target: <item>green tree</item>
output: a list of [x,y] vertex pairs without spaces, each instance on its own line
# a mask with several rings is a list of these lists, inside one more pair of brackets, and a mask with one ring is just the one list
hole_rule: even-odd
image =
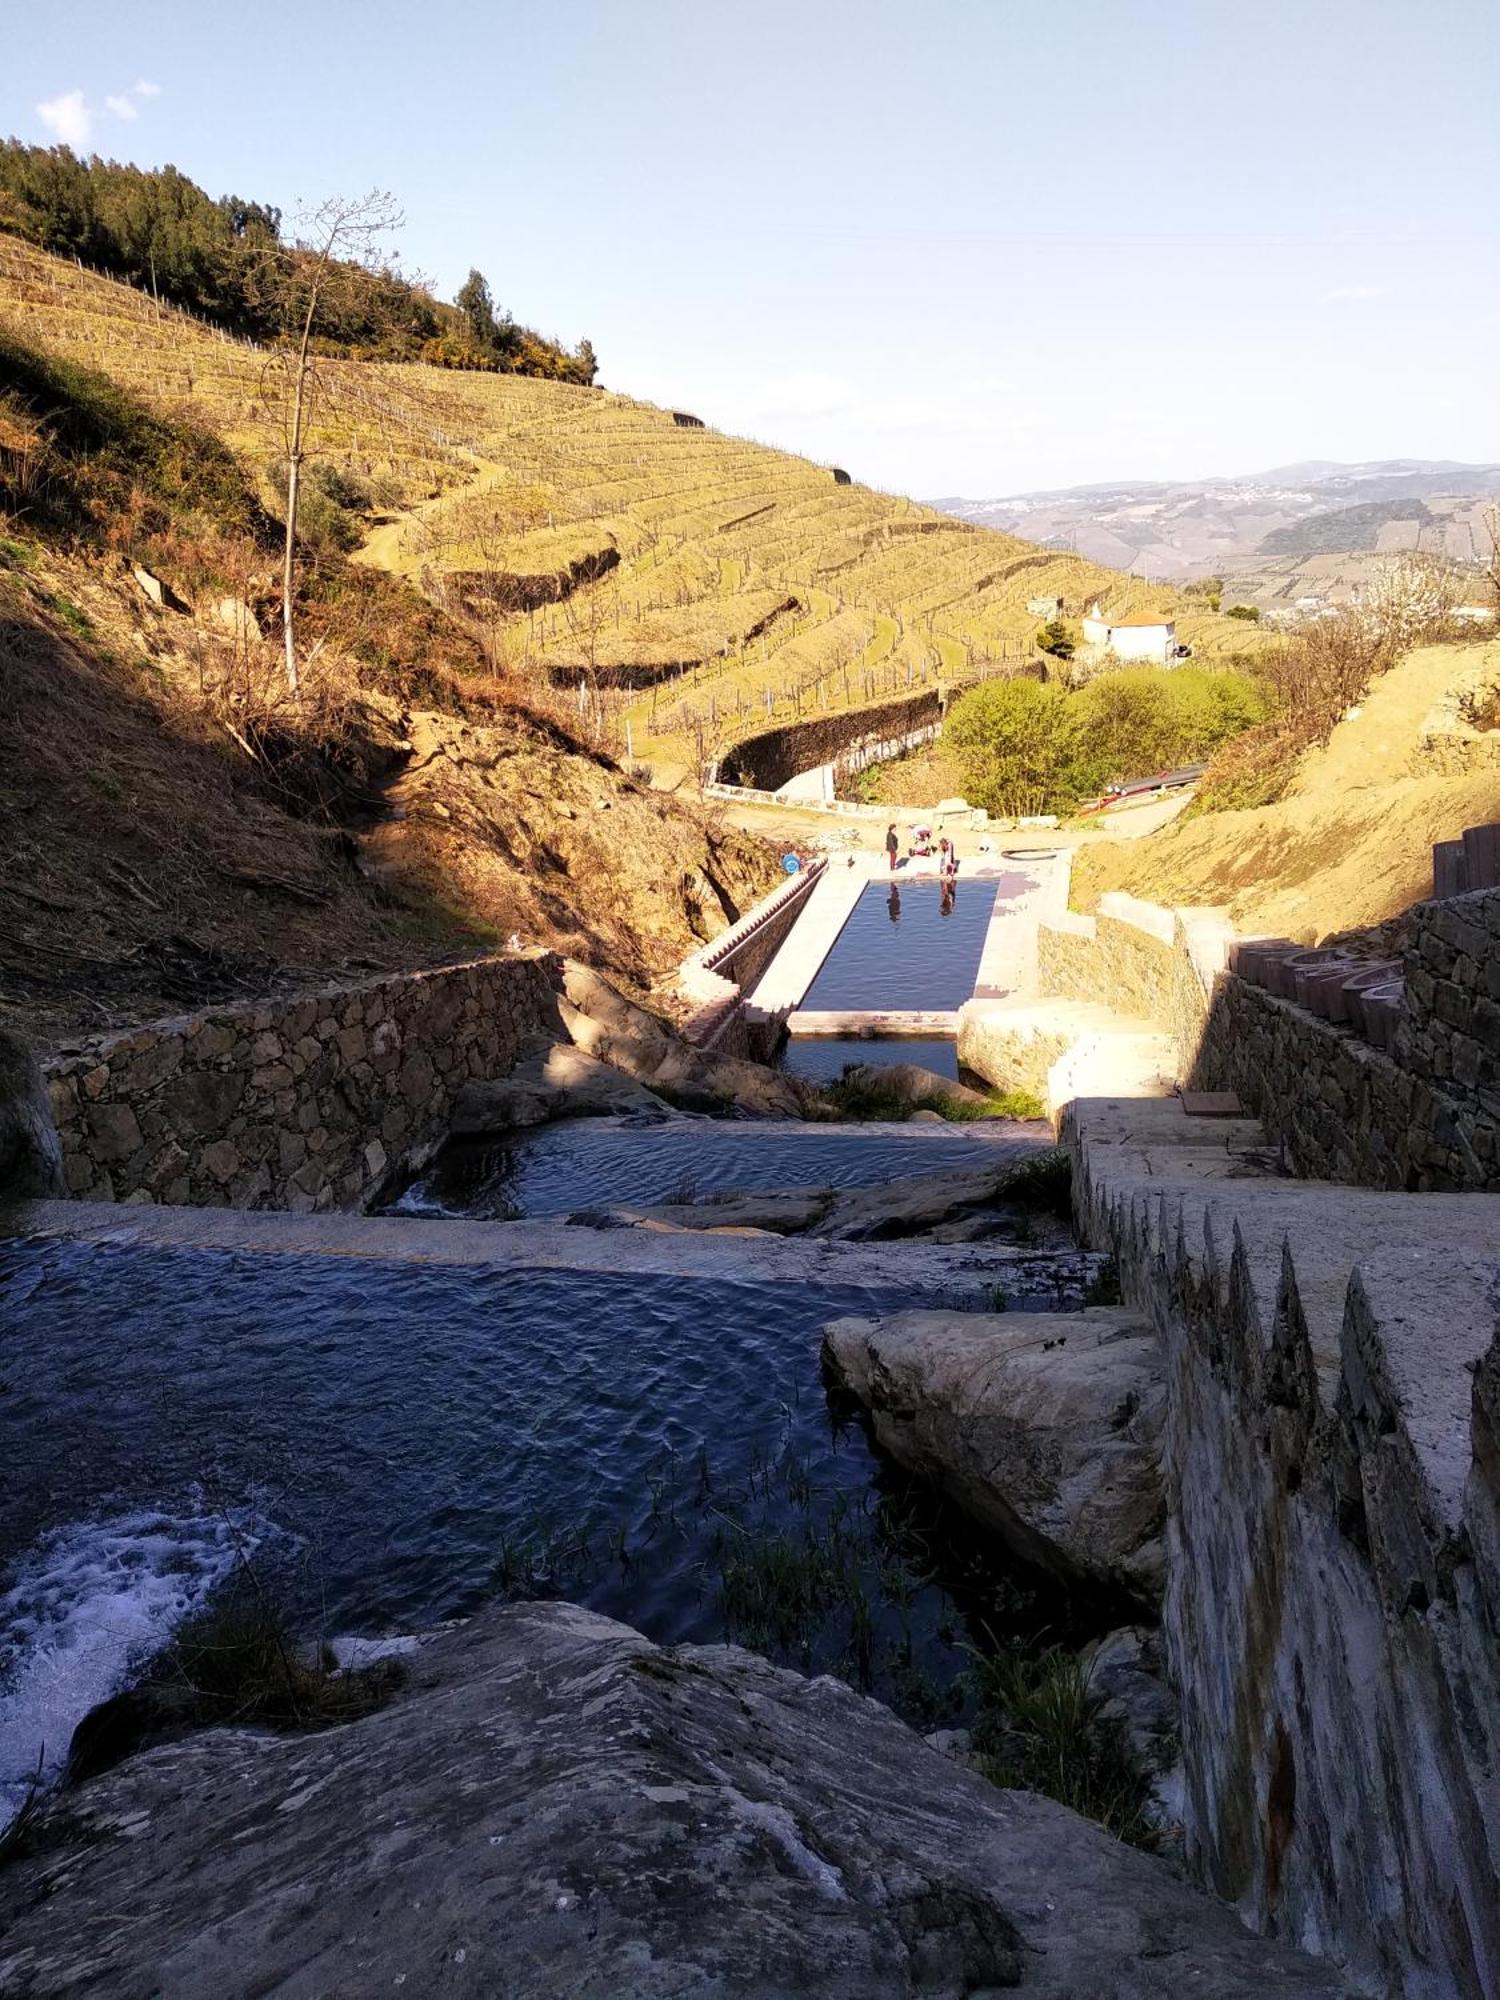
[[1069,810],[1098,782],[1097,765],[1087,744],[1077,706],[1060,686],[1024,678],[990,681],[964,694],[953,704],[944,728],[944,743],[958,753],[967,798],[974,804],[1004,817]]
[[501,344],[501,328],[487,280],[477,268],[471,268],[468,278],[455,296],[455,304],[464,316],[470,335],[479,349],[491,351],[498,350]]
[[1071,660],[1076,650],[1075,642],[1068,624],[1061,618],[1054,618],[1037,631],[1035,642],[1039,650],[1062,661]]

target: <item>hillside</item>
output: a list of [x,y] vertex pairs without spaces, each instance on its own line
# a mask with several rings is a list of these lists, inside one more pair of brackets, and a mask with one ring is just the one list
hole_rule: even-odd
[[475,640],[403,584],[324,552],[304,566],[300,611],[307,654],[304,701],[287,700],[275,643],[257,630],[254,604],[274,566],[276,532],[230,453],[213,436],[150,411],[103,378],[0,338],[0,793],[0,1010],[43,1036],[376,967],[408,967],[484,948],[513,934],[587,958],[643,990],[763,892],[777,876],[775,852],[647,790],[547,715],[496,695]]
[[[1075,606],[1098,594],[1116,611],[1171,610],[1184,640],[1206,655],[1244,650],[1246,629],[1168,591],[1119,577],[1097,564],[963,524],[934,510],[835,478],[831,469],[701,427],[692,418],[591,388],[425,366],[326,361],[314,450],[367,494],[365,559],[417,583],[467,624],[498,674],[525,688],[577,685],[576,712],[603,743],[630,750],[662,782],[676,782],[739,735],[810,712],[854,707],[941,680],[949,684],[1029,657],[1037,620],[1026,600],[1060,594]],[[281,453],[281,405],[269,386],[266,354],[16,240],[0,238],[0,316],[50,348],[103,370],[158,406],[205,422],[260,479]]]
[[1334,729],[1327,742],[1304,753],[1286,797],[1276,804],[1247,811],[1211,813],[1180,822],[1137,842],[1099,842],[1078,854],[1072,900],[1081,909],[1092,909],[1103,892],[1118,889],[1158,903],[1224,906],[1238,929],[1309,941],[1385,922],[1432,893],[1432,843],[1459,836],[1468,827],[1500,819],[1500,731],[1488,727],[1500,678],[1500,643],[1418,647],[1373,684],[1365,701]]

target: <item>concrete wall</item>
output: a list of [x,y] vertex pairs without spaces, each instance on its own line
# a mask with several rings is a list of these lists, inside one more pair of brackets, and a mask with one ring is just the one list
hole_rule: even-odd
[[70,1192],[86,1199],[302,1210],[359,1207],[399,1164],[445,1134],[455,1093],[467,1080],[505,1075],[529,1034],[556,1026],[553,963],[545,956],[507,956],[217,1009],[91,1039],[58,1054],[45,1068]]
[[694,1005],[694,1012],[684,1024],[683,1033],[695,1046],[728,1055],[769,1061],[781,1034],[781,1022],[747,1018],[743,996],[752,992],[789,935],[808,898],[828,864],[820,859],[781,883],[728,930],[690,956],[678,972],[678,991]]

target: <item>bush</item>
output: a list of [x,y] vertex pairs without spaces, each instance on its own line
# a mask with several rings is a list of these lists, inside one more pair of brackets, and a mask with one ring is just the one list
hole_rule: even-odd
[[1207,757],[1222,744],[1267,720],[1275,698],[1265,683],[1244,672],[1185,666],[1173,669],[1138,667],[1105,673],[1075,691],[1027,680],[992,682],[961,697],[952,708],[944,733],[945,745],[958,753],[967,798],[1006,817],[1052,810],[1063,814],[1111,782],[1128,782]]
[[1241,604],[1235,604],[1227,607],[1225,615],[1230,618],[1252,623],[1260,623],[1261,613],[1257,607]]

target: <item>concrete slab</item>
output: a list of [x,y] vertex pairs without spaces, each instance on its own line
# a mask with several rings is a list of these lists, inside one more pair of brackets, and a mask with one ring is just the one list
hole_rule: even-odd
[[916,1243],[868,1244],[775,1237],[721,1237],[688,1232],[662,1234],[629,1228],[597,1229],[550,1222],[485,1222],[332,1214],[322,1215],[54,1201],[20,1204],[6,1212],[6,1233],[23,1240],[84,1242],[105,1246],[361,1260],[365,1262],[519,1270],[567,1270],[746,1283],[893,1288],[903,1296],[976,1309],[991,1308],[997,1288],[1011,1300],[1051,1302],[1085,1282],[1102,1259],[996,1246]]

